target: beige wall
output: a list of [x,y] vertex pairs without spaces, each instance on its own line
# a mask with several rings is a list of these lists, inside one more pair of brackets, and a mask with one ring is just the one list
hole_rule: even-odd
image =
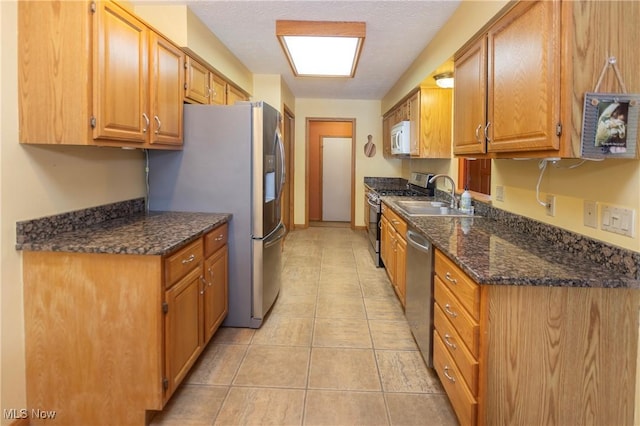
[[[359,100],[308,99],[297,98],[294,114],[296,118],[295,159],[295,213],[294,224],[299,225],[305,224],[305,196],[306,152],[306,118],[356,118],[355,132],[355,212],[356,226],[364,226],[363,207],[363,180],[365,176],[401,176],[402,160],[386,159],[382,156],[382,125],[380,105],[380,101]],[[376,156],[369,158],[364,155],[364,146],[370,133],[376,146]]]
[[[17,60],[17,9],[15,1],[1,1],[0,6],[0,27],[2,43],[0,58],[1,127],[0,160],[0,180],[1,232],[0,249],[2,254],[0,268],[1,280],[0,303],[1,344],[0,359],[1,389],[0,412],[5,409],[26,407],[24,344],[23,298],[22,288],[21,253],[15,250],[16,232],[15,222],[144,196],[143,155],[141,151],[128,151],[112,148],[23,146],[18,143]],[[2,425],[11,423],[3,416]]]

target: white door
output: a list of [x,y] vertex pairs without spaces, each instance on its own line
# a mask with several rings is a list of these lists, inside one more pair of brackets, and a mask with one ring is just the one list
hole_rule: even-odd
[[322,221],[331,221],[350,222],[351,218],[351,164],[352,138],[322,137]]

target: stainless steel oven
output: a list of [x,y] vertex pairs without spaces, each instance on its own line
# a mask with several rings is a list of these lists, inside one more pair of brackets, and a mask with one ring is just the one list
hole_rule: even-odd
[[380,256],[380,229],[381,209],[379,196],[374,190],[367,190],[365,193],[365,199],[368,215],[366,222],[367,235],[369,240],[369,250],[372,256],[375,266],[379,267],[383,266]]
[[403,188],[396,185],[392,188],[381,186],[383,187],[371,188],[365,185],[365,203],[368,214],[366,222],[367,234],[369,241],[369,249],[376,267],[384,267],[380,254],[381,231],[380,227],[381,215],[381,203],[380,196],[434,196],[434,185],[428,182],[433,175],[424,173],[412,172],[409,180],[402,184]]

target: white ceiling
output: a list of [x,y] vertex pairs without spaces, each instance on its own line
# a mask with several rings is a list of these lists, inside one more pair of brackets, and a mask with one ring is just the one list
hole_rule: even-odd
[[[250,71],[257,74],[281,74],[295,97],[308,98],[361,99],[381,99],[422,51],[459,5],[461,0],[339,1],[292,0],[288,1],[254,0],[185,0],[171,3],[186,4]],[[366,23],[366,37],[355,79],[294,77],[275,35],[275,21],[280,19],[296,20],[361,21]]]

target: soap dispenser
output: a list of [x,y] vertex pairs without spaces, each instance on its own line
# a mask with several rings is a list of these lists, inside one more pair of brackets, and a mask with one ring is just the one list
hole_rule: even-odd
[[471,211],[471,199],[472,201],[471,193],[469,192],[467,187],[465,186],[464,192],[461,194],[460,205],[460,210],[466,213],[472,212]]

